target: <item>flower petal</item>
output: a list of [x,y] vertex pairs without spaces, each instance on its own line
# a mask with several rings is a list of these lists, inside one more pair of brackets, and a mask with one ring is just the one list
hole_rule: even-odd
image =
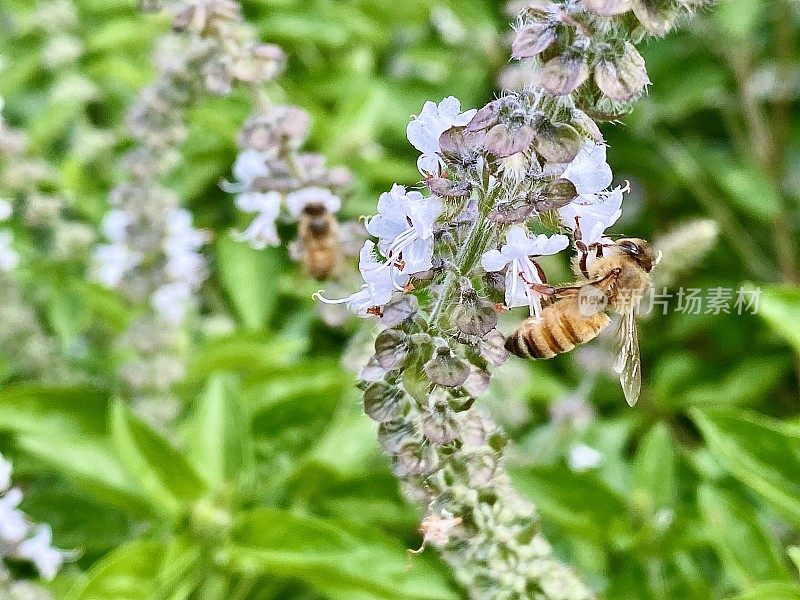
[[579,194],[592,194],[604,190],[612,183],[613,175],[610,167],[606,161],[606,146],[590,140],[585,143],[576,157],[567,167],[560,177],[571,180]]
[[507,265],[509,261],[498,249],[493,249],[484,253],[481,258],[481,264],[485,272],[494,272],[502,270]]

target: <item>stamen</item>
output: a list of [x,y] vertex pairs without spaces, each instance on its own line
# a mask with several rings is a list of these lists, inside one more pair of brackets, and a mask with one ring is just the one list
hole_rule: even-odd
[[[332,305],[337,304],[341,304],[349,302],[358,292],[355,293],[345,298],[339,299],[331,299],[325,298],[322,294],[324,290],[320,290],[312,294],[312,299],[328,304]],[[359,291],[363,291],[367,286],[363,284]]]

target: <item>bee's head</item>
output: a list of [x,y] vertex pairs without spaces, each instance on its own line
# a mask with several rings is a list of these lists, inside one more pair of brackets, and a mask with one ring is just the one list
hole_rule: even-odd
[[622,238],[616,241],[615,246],[624,254],[629,257],[647,272],[650,272],[655,265],[657,265],[661,258],[661,252],[656,252],[645,240],[638,238]]

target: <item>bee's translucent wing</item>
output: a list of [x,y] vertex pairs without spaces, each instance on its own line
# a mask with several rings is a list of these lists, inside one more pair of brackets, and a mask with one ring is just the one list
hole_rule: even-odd
[[614,365],[614,369],[620,376],[620,380],[627,403],[631,406],[635,405],[640,395],[641,383],[641,365],[635,311],[631,309],[622,315],[617,333],[620,350]]

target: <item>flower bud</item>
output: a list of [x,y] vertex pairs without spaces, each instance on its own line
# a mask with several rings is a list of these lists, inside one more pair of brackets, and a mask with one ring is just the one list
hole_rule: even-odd
[[382,331],[375,340],[375,359],[380,366],[388,371],[402,366],[408,354],[408,347],[406,343],[407,335],[398,329],[393,328]]
[[472,184],[468,181],[456,181],[443,177],[430,177],[425,180],[426,185],[432,194],[444,198],[460,198],[467,197],[471,194]]
[[524,25],[517,30],[512,45],[512,57],[517,60],[531,58],[538,55],[550,46],[555,39],[556,35],[556,30],[555,25],[546,21],[535,21]]
[[505,338],[496,328],[483,337],[481,342],[480,353],[487,362],[493,366],[500,366],[508,358],[509,354],[505,347]]
[[404,294],[394,298],[383,307],[383,313],[380,322],[388,327],[392,327],[404,322],[418,312],[418,300],[415,295],[408,294]]
[[383,449],[387,452],[394,454],[403,446],[408,443],[416,443],[420,441],[415,427],[413,422],[400,419],[381,423],[378,429],[378,439]]
[[447,409],[434,408],[431,412],[426,412],[422,418],[422,431],[425,438],[434,444],[441,445],[445,445],[456,439],[458,435],[458,424],[453,414]]
[[535,133],[532,127],[524,124],[517,126],[500,123],[490,129],[486,135],[485,144],[485,149],[499,158],[507,157],[520,152],[527,150],[530,146],[534,139]]
[[490,381],[490,374],[485,370],[471,364],[470,374],[467,379],[462,385],[463,388],[470,396],[475,397],[479,396],[488,389]]
[[238,1],[232,0],[216,0],[211,4],[213,15],[222,19],[232,21],[241,19],[241,7]]
[[469,335],[482,337],[497,326],[498,317],[493,304],[489,301],[476,297],[471,298],[464,298],[464,302],[456,306],[453,311],[453,321],[458,329],[464,334]]
[[644,89],[650,82],[647,75],[644,59],[633,45],[626,41],[624,51],[622,55],[614,59],[608,58],[601,60],[595,67],[594,75],[596,84],[605,96],[615,101],[628,102],[640,95]]
[[461,425],[461,438],[464,446],[471,448],[478,448],[485,444],[488,437],[488,430],[486,421],[483,415],[477,411],[472,411],[464,415]]
[[568,55],[561,55],[553,58],[543,65],[538,75],[538,84],[552,94],[558,96],[570,94],[584,82],[589,77],[589,69],[586,61],[582,56]]
[[424,367],[425,372],[433,383],[447,387],[456,387],[462,385],[466,380],[470,373],[469,364],[463,359],[453,354],[448,347],[439,347],[432,359],[427,362]]
[[571,124],[582,136],[590,138],[599,144],[604,142],[604,138],[596,122],[583,111],[576,108],[572,110]]
[[567,179],[560,178],[547,184],[543,192],[541,197],[537,198],[534,205],[538,212],[545,212],[557,209],[567,205],[578,196],[574,183]]
[[378,422],[383,422],[390,421],[396,418],[401,414],[405,404],[403,391],[398,388],[392,386],[382,381],[378,381],[370,385],[364,392],[364,410],[372,419]]
[[471,132],[477,131],[489,128],[497,123],[501,106],[501,100],[494,100],[478,110],[470,122],[466,127],[466,131]]
[[672,2],[668,0],[631,0],[633,13],[646,29],[653,35],[661,37],[665,35],[673,26],[677,15],[672,6]]
[[583,145],[584,139],[573,126],[563,123],[544,124],[538,128],[534,146],[538,153],[549,162],[556,163],[569,163],[575,158]]
[[414,443],[409,443],[401,447],[395,456],[395,463],[394,468],[395,474],[399,477],[405,477],[409,475],[421,475],[431,472],[436,466],[438,462],[435,452],[429,445],[425,445]]
[[195,18],[195,13],[197,9],[197,5],[189,5],[174,16],[172,23],[172,29],[176,32],[182,32],[186,31]]
[[439,139],[440,148],[442,155],[447,161],[458,164],[466,158],[472,157],[482,152],[485,144],[486,134],[482,131],[467,131],[465,127],[453,127],[443,132]]

